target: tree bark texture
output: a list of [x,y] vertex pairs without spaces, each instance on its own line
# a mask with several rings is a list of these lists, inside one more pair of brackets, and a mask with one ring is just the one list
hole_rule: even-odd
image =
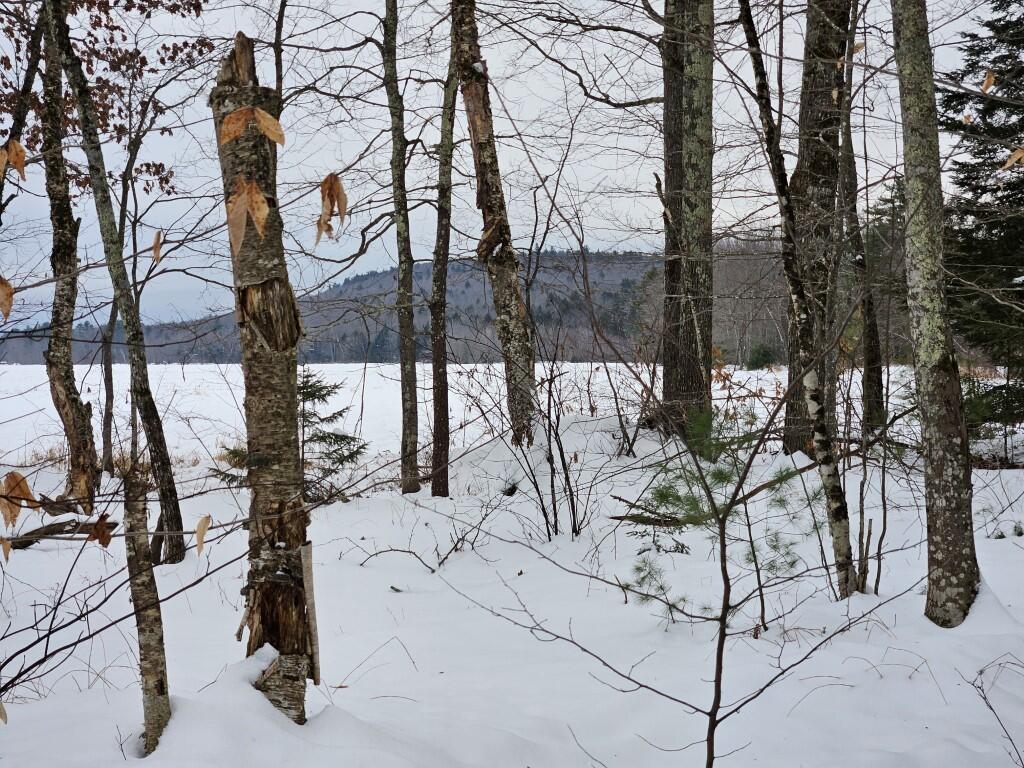
[[443,95],[439,141],[437,149],[438,162],[437,213],[430,303],[433,421],[431,496],[448,497],[449,491],[450,429],[447,364],[448,358],[446,315],[447,303],[447,277],[451,230],[455,115],[459,81],[457,67],[454,34]]
[[43,79],[43,95],[42,136],[47,196],[49,200],[52,232],[51,263],[55,281],[48,346],[44,355],[53,403],[63,425],[69,450],[68,477],[62,499],[77,503],[85,514],[91,514],[100,476],[91,419],[91,406],[82,400],[76,384],[72,356],[72,333],[78,286],[78,265],[77,250],[79,222],[73,215],[69,184],[62,144],[64,111],[63,106],[62,72],[59,53],[51,35],[46,35],[45,53],[46,63]]
[[[834,325],[833,292],[836,268],[835,208],[840,165],[839,144],[842,110],[840,102],[844,87],[844,62],[850,17],[850,0],[820,0],[808,4],[807,10],[799,121],[798,160],[792,176],[790,188],[797,228],[798,267],[804,284],[812,316],[815,348],[822,351],[817,368],[817,375],[825,396],[823,400],[827,420],[834,422],[836,357],[829,344]],[[790,386],[796,386],[787,405],[784,440],[787,451],[806,450],[813,438],[813,416],[799,405],[801,401],[798,360],[790,340]],[[793,331],[799,321],[790,315],[790,327]]]
[[755,92],[772,178],[779,204],[783,236],[782,259],[789,295],[789,313],[796,332],[789,343],[797,349],[796,371],[802,373],[802,390],[804,406],[812,422],[811,453],[817,464],[819,477],[825,494],[827,517],[832,540],[839,595],[844,599],[857,589],[857,582],[851,544],[848,506],[833,448],[832,421],[826,415],[823,390],[818,377],[813,314],[799,267],[797,247],[797,222],[784,158],[781,149],[779,129],[775,121],[767,75],[749,0],[740,0],[740,16],[755,77]]
[[390,118],[392,192],[398,261],[397,288],[395,307],[398,325],[402,427],[400,480],[402,493],[414,493],[420,490],[418,459],[418,414],[416,344],[413,299],[413,272],[414,264],[411,240],[406,183],[406,168],[408,143],[404,123],[404,99],[398,77],[397,54],[398,0],[386,0],[382,43],[383,77]]
[[[102,417],[102,453],[101,462],[103,471],[113,475],[115,470],[113,455],[112,433],[113,427],[114,390],[113,369],[113,340],[116,328],[117,312],[116,302],[112,302],[109,319],[102,335],[101,348],[101,364],[103,375],[104,399],[104,407]],[[154,559],[159,563],[159,553],[154,552]]]
[[138,408],[147,441],[150,461],[160,501],[161,515],[167,529],[165,562],[179,562],[184,559],[184,543],[180,510],[171,463],[159,413],[149,384],[144,335],[129,276],[124,262],[122,238],[115,219],[112,201],[106,182],[107,174],[93,100],[82,62],[73,49],[66,17],[66,5],[60,0],[48,0],[45,4],[48,25],[60,52],[63,67],[76,100],[82,136],[82,147],[87,159],[90,179],[106,262],[113,285],[115,302],[124,324],[130,367],[132,397]]
[[663,406],[667,424],[681,426],[687,417],[711,411],[712,321],[713,305],[712,266],[712,172],[713,146],[712,101],[714,9],[712,0],[666,0],[661,47],[664,91],[663,122],[665,187],[663,196],[666,246],[663,334]]
[[[267,643],[280,654],[257,685],[277,708],[297,723],[305,722],[305,681],[313,669],[300,547],[306,543],[307,513],[302,502],[302,471],[298,433],[297,374],[297,345],[302,334],[297,304],[288,277],[282,239],[282,224],[276,192],[276,145],[250,124],[241,136],[218,146],[226,200],[235,191],[237,181],[255,181],[269,206],[263,238],[248,219],[242,242],[232,257],[237,320],[240,329],[245,396],[248,484],[251,489],[249,573],[247,587],[248,656]],[[258,85],[252,41],[239,31],[233,50],[224,60],[210,99],[218,138],[225,117],[240,108],[259,108],[278,119],[282,104],[276,90]]]
[[488,271],[494,305],[496,329],[504,360],[508,407],[514,444],[532,444],[534,407],[534,351],[530,324],[522,296],[518,257],[512,239],[500,174],[489,93],[489,79],[479,44],[475,0],[452,0],[452,12],[459,79],[469,127],[477,184],[477,206],[483,216],[483,231],[476,250],[478,258]]
[[144,747],[147,755],[155,749],[171,714],[161,609],[148,533],[145,484],[133,466],[126,474],[124,480],[125,504],[125,536],[130,589],[137,630],[144,719]]
[[885,422],[882,347],[866,250],[857,209],[857,173],[852,133],[853,57],[852,53],[856,35],[858,7],[856,2],[851,2],[850,9],[851,16],[846,49],[843,100],[840,183],[838,200],[846,232],[846,247],[858,279],[860,291],[860,311],[862,327],[862,435],[865,439],[869,434],[883,426]]
[[973,532],[971,469],[960,377],[949,324],[943,261],[943,207],[933,65],[925,0],[894,0],[892,5],[896,60],[900,87],[906,192],[905,264],[919,414],[922,434],[928,543],[928,588],[924,614],[939,626],[952,627],[964,622],[981,583]]

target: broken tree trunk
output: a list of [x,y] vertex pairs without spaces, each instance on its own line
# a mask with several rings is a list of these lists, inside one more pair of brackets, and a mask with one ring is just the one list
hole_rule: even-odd
[[[224,58],[210,99],[218,141],[225,198],[230,203],[240,186],[249,185],[265,203],[262,234],[243,210],[242,230],[232,237],[232,261],[237,320],[240,329],[245,395],[248,485],[251,489],[249,573],[247,587],[248,656],[267,643],[278,651],[278,659],[261,677],[258,686],[279,710],[299,724],[305,721],[305,682],[313,669],[301,551],[306,542],[307,512],[302,503],[303,478],[298,437],[297,346],[302,334],[298,310],[286,267],[276,186],[276,145],[253,123],[252,110],[261,110],[276,121],[281,111],[281,99],[275,89],[258,85],[252,41],[239,31],[232,51]],[[225,118],[241,110],[250,110],[248,124],[232,138],[223,136]]]
[[129,581],[137,631],[144,720],[144,748],[147,755],[155,749],[171,714],[161,608],[148,534],[145,484],[133,465],[126,473],[124,479],[125,508],[124,523]]
[[59,53],[51,35],[47,34],[45,42],[45,71],[43,76],[42,123],[43,156],[52,230],[51,264],[55,282],[48,346],[44,355],[52,400],[63,426],[68,446],[68,476],[63,494],[57,498],[77,503],[85,514],[91,514],[100,474],[91,422],[91,406],[83,401],[76,385],[72,356],[72,333],[78,289],[78,261],[77,252],[79,221],[74,217],[62,143],[64,114],[63,103],[62,72]]
[[454,36],[452,36],[448,68],[443,95],[439,143],[437,149],[438,162],[437,213],[430,302],[433,420],[431,496],[447,497],[449,493],[450,430],[447,365],[448,356],[446,315],[447,301],[447,276],[451,234],[452,184],[455,115],[458,92],[458,77]]
[[381,53],[383,64],[383,78],[390,117],[392,193],[398,262],[397,288],[395,309],[397,317],[399,345],[402,429],[400,475],[402,493],[414,493],[420,490],[418,459],[418,414],[416,344],[413,299],[413,275],[414,263],[412,250],[406,182],[406,158],[408,146],[404,123],[405,110],[404,99],[398,77],[397,56],[398,0],[386,0]]
[[124,259],[122,238],[115,218],[96,114],[89,83],[81,60],[74,51],[67,22],[67,5],[61,0],[47,0],[45,5],[48,26],[60,53],[63,68],[75,97],[82,136],[82,147],[87,159],[91,187],[107,266],[114,288],[114,298],[124,325],[130,368],[132,397],[138,408],[147,441],[150,461],[159,496],[162,518],[168,531],[164,562],[179,562],[185,558],[181,516],[172,468],[160,416],[149,384],[144,333]]
[[943,207],[933,65],[925,0],[896,0],[892,3],[895,50],[902,114],[907,216],[905,246],[907,302],[910,313],[918,405],[925,463],[924,470],[928,549],[928,587],[924,614],[939,626],[955,627],[964,621],[977,595],[980,581],[974,538],[970,457],[960,377],[950,328],[943,254]]
[[508,407],[514,445],[532,444],[534,406],[534,353],[531,329],[521,291],[518,256],[513,245],[498,160],[489,90],[487,67],[480,50],[475,0],[452,0],[452,20],[458,72],[470,133],[477,185],[476,203],[483,217],[483,231],[476,250],[479,260],[486,268],[490,280],[497,334],[504,360]]

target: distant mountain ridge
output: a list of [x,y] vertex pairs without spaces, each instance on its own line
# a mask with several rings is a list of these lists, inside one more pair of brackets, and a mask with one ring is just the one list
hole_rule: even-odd
[[[648,253],[577,253],[553,250],[534,255],[524,263],[525,280],[531,288],[524,295],[535,324],[539,358],[573,361],[632,358],[649,340],[651,323],[656,323],[662,299],[661,255]],[[306,334],[299,353],[305,362],[395,362],[398,358],[398,341],[393,306],[397,269],[358,274],[299,301]],[[484,268],[473,260],[459,260],[449,263],[448,312],[450,358],[460,362],[491,362],[501,359],[493,327],[493,308]],[[235,363],[241,358],[233,312],[190,321],[146,325],[147,357],[152,363]],[[726,303],[749,305],[742,314],[745,331],[734,334],[739,346],[763,342],[779,344],[775,318],[781,316],[767,306],[775,300],[764,292],[774,278],[773,260],[761,257],[759,271],[741,267],[736,279],[749,283],[751,273],[758,278]],[[17,330],[0,342],[0,362],[41,365],[47,342],[48,326]],[[414,289],[419,299],[415,311],[418,357],[429,360],[429,299],[432,263],[418,263],[414,269]],[[101,330],[85,322],[76,327],[72,353],[77,364],[99,361]],[[721,298],[716,305],[716,343],[732,351],[736,345],[728,343],[729,325],[718,320],[723,304]],[[114,360],[126,362],[122,328],[115,335]],[[590,310],[602,329],[601,338],[594,334]],[[721,273],[715,280],[737,286],[738,282]]]

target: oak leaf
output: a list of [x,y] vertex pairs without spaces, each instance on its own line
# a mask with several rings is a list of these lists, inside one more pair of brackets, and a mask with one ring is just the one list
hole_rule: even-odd
[[211,524],[211,516],[207,514],[198,521],[196,527],[196,549],[197,557],[201,555],[204,547],[205,536]]
[[162,230],[157,230],[154,236],[152,247],[152,258],[154,264],[158,264],[161,258],[161,252],[163,240],[163,234]]
[[5,322],[9,317],[13,304],[13,300],[14,292],[13,287],[7,279],[0,277],[0,314]]

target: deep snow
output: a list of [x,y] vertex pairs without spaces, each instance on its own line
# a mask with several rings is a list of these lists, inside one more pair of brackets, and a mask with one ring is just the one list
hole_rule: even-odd
[[[314,366],[347,386],[337,405],[353,405],[345,423],[371,443],[365,465],[350,471],[353,499],[314,511],[312,530],[323,683],[308,693],[309,722],[301,728],[284,719],[249,685],[269,658],[269,649],[247,661],[234,637],[241,613],[245,534],[214,529],[203,555],[158,570],[162,596],[209,575],[163,604],[174,715],[149,765],[398,767],[703,766],[703,738],[707,720],[667,696],[706,707],[711,700],[715,626],[707,622],[669,621],[656,605],[627,600],[613,582],[628,579],[646,541],[610,519],[641,495],[672,447],[641,433],[636,459],[615,456],[617,425],[603,367],[561,366],[562,435],[574,485],[590,522],[582,536],[545,541],[528,469],[532,465],[549,506],[550,490],[542,439],[530,452],[515,452],[495,435],[490,407],[501,379],[491,366],[454,370],[452,499],[430,499],[429,490],[403,498],[390,482],[400,426],[396,366]],[[925,561],[920,476],[890,455],[886,492],[889,519],[880,595],[859,595],[844,604],[830,599],[806,495],[817,486],[813,471],[788,482],[778,502],[762,497],[748,506],[757,539],[772,533],[796,562],[767,589],[768,613],[783,616],[758,633],[756,599],[731,618],[723,697],[729,706],[756,691],[788,665],[817,650],[719,728],[719,766],[981,767],[1013,765],[1000,724],[971,683],[985,666],[984,687],[1003,724],[1024,750],[1024,669],[1015,659],[1024,660],[1024,539],[1013,535],[1014,522],[1024,519],[1020,471],[977,471],[975,493],[978,553],[986,584],[967,622],[955,630],[937,629],[922,616]],[[130,618],[86,641],[5,700],[9,723],[0,727],[0,765],[105,766],[138,759],[141,716],[133,622]],[[208,471],[221,447],[241,441],[241,375],[234,366],[152,366],[151,373],[182,483],[186,527],[208,513],[219,526],[245,516],[246,492],[216,489]],[[55,646],[130,613],[126,586],[103,580],[124,566],[123,538],[109,547],[58,540],[13,553],[0,582],[1,682],[41,648],[17,654],[36,634],[26,628],[58,595],[80,550],[67,590],[103,607],[57,636]],[[0,366],[1,471],[20,466],[36,490],[52,496],[61,489],[60,469],[38,468],[60,437],[42,367]],[[692,611],[716,610],[721,582],[713,537],[700,528],[677,536],[690,552],[655,555],[674,596],[685,596]],[[756,586],[742,539],[731,544],[730,569],[740,594]],[[878,540],[881,473],[869,471],[863,497]],[[780,374],[736,371],[733,382],[772,395]],[[791,461],[767,451],[757,457],[751,487]],[[855,459],[845,476],[854,524],[861,490],[862,464]],[[99,371],[81,369],[85,391],[99,413]],[[614,369],[632,418],[639,397],[624,370]],[[764,417],[762,403],[732,403],[742,420]],[[18,529],[38,526],[39,513],[23,512]],[[365,558],[390,547],[416,551],[427,565],[399,551]],[[438,569],[454,538],[467,540]],[[565,490],[558,486],[560,512],[567,525]],[[851,629],[821,642],[851,621]],[[126,370],[116,372],[123,393]]]

